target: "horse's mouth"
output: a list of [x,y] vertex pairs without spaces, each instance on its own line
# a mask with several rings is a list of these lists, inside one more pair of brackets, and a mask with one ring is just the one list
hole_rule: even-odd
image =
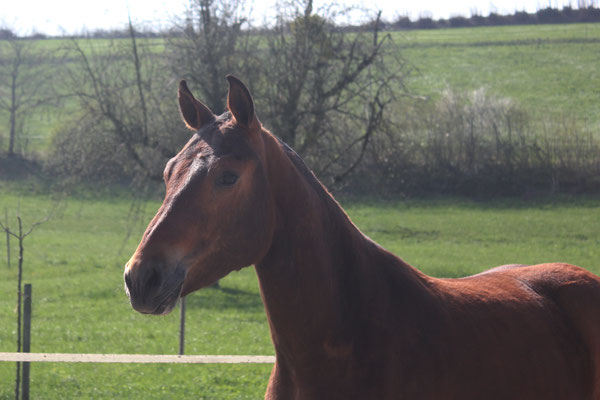
[[181,289],[183,285],[183,281],[179,286],[177,293],[173,295],[168,297],[159,304],[153,311],[147,312],[141,312],[145,314],[158,315],[166,315],[170,313],[176,306],[180,298]]
[[143,290],[132,293],[126,285],[125,290],[128,296],[133,309],[143,314],[158,315],[167,315],[174,309],[182,295],[182,291],[184,283],[184,279],[180,279],[176,284],[166,287],[162,286],[153,292],[145,293]]

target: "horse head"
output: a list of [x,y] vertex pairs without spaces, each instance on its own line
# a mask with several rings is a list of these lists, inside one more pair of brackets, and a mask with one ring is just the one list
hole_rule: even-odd
[[178,99],[181,116],[186,125],[194,134],[180,152],[167,163],[164,172],[166,191],[163,203],[147,228],[136,251],[126,265],[124,274],[125,288],[133,308],[142,313],[165,314],[172,310],[181,296],[212,284],[232,271],[258,262],[268,251],[274,228],[273,202],[267,178],[262,126],[255,113],[252,96],[242,82],[233,76],[228,76],[229,88],[226,112],[217,117],[203,104],[196,100],[184,81],[179,82]]

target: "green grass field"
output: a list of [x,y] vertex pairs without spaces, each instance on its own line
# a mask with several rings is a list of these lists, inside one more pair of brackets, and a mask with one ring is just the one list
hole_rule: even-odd
[[544,120],[550,116],[559,120],[564,117],[576,118],[584,125],[596,127],[600,124],[600,74],[598,70],[600,59],[600,24],[486,27],[398,32],[393,35],[403,49],[404,56],[417,69],[408,82],[412,90],[422,95],[435,97],[448,88],[466,91],[485,88],[492,94],[514,100],[531,113],[536,120]]
[[[145,225],[159,205],[158,201],[148,202],[141,223],[136,225],[130,238],[124,242],[128,228],[129,198],[123,197],[96,199],[72,198],[65,200],[54,218],[38,228],[25,242],[24,282],[33,283],[33,319],[32,352],[176,354],[178,349],[178,312],[162,317],[143,316],[132,310],[124,294],[122,278],[123,266],[135,248]],[[482,203],[458,199],[394,201],[345,201],[348,213],[365,233],[424,272],[438,276],[456,277],[474,273],[500,264],[563,261],[581,265],[599,274],[600,218],[600,198],[561,197],[538,201],[502,200]],[[32,398],[54,399],[85,398],[170,399],[184,396],[205,399],[262,399],[270,371],[270,365],[145,365],[33,363],[32,368]],[[251,267],[224,278],[219,289],[209,288],[188,297],[186,354],[274,354],[254,271]],[[7,268],[4,236],[0,238],[0,351],[15,351],[16,329],[16,246],[12,241],[13,267]],[[26,226],[44,215],[53,207],[49,196],[18,191],[14,184],[2,186],[0,181],[0,210],[14,211],[18,203]],[[12,399],[15,363],[0,363],[0,399]]]

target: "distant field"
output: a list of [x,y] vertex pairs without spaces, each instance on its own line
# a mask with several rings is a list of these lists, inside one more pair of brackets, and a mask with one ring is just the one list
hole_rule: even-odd
[[490,93],[515,100],[540,121],[550,116],[559,119],[565,116],[578,118],[582,123],[600,131],[600,69],[600,24],[566,24],[558,25],[488,27],[396,32],[394,37],[403,48],[403,54],[416,69],[410,80],[410,86],[416,93],[435,97],[445,89],[473,90],[485,87]]
[[[147,203],[142,222],[136,225],[130,238],[124,242],[128,228],[129,198],[100,200],[71,199],[65,202],[59,214],[26,239],[24,281],[33,284],[33,325],[32,352],[74,352],[176,354],[178,347],[178,312],[162,317],[142,316],[131,309],[124,294],[122,278],[123,266],[133,251],[142,232],[158,205],[158,201]],[[600,223],[600,200],[592,198],[561,198],[532,202],[509,200],[482,203],[457,199],[383,202],[379,201],[349,202],[345,204],[350,216],[363,231],[384,246],[427,273],[439,276],[458,277],[505,263],[532,263],[550,261],[569,261],[599,273]],[[57,399],[75,398],[96,399],[116,398],[137,399],[188,398],[211,399],[257,399],[263,396],[271,365],[127,365],[34,363],[32,367],[32,398]],[[208,289],[189,295],[188,306],[186,354],[274,354],[254,272],[251,266],[222,280],[220,289]],[[4,237],[0,237],[0,351],[15,351],[16,249],[13,242],[13,266],[9,269],[5,264],[6,251]],[[26,194],[18,196],[14,187],[3,186],[0,181],[0,218],[4,218],[4,209],[14,210],[19,202],[26,225],[44,215],[53,203],[47,196]],[[0,363],[0,399],[10,399],[13,394],[14,363]]]
[[[548,118],[560,119],[565,116],[578,119],[581,123],[595,131],[600,131],[600,71],[600,24],[566,24],[562,25],[544,25],[466,28],[431,30],[400,31],[392,33],[403,54],[414,70],[407,84],[415,96],[435,97],[448,88],[460,91],[469,91],[484,87],[492,94],[513,99],[519,103],[539,121]],[[28,150],[45,151],[52,134],[62,128],[62,123],[77,114],[76,105],[69,101],[58,109],[48,109],[31,116],[26,123],[25,129],[29,138]],[[39,42],[40,46],[57,54],[68,39],[54,39]],[[110,42],[105,39],[94,39],[87,46],[94,46],[98,52]],[[159,39],[151,39],[153,51],[164,51],[163,42]],[[0,114],[2,127],[8,125],[7,117]],[[51,69],[60,67],[53,62]]]

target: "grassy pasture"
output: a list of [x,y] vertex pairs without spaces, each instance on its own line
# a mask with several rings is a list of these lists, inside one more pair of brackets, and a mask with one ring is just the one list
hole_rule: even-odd
[[[58,214],[26,239],[24,282],[33,283],[34,305],[32,352],[128,353],[175,354],[178,349],[178,312],[162,317],[142,316],[131,309],[123,292],[122,268],[159,203],[151,200],[146,206],[142,222],[136,225],[130,238],[124,242],[128,225],[129,197],[102,199],[71,198],[66,201]],[[529,263],[552,261],[569,261],[599,273],[598,250],[600,243],[600,200],[593,198],[559,198],[531,202],[506,200],[482,203],[458,199],[394,201],[344,201],[350,216],[365,233],[424,272],[438,276],[456,277],[474,273],[493,266],[512,262]],[[205,399],[262,399],[271,366],[267,365],[141,365],[33,363],[32,368],[32,397],[46,399],[87,398],[91,399],[122,398],[134,399],[190,397]],[[186,354],[274,354],[254,272],[251,266],[222,280],[220,289],[208,289],[189,295],[188,304]],[[0,245],[0,351],[15,351],[16,258],[10,270],[5,264],[6,250],[3,235]],[[49,197],[39,194],[18,193],[14,186],[0,186],[0,210],[14,210],[19,201],[26,226],[45,214],[52,204]],[[10,399],[13,393],[14,363],[0,363],[0,399]],[[13,241],[12,253],[17,254]]]
[[566,116],[577,118],[582,124],[597,128],[600,123],[600,74],[597,67],[600,62],[600,24],[486,27],[400,32],[394,34],[403,49],[403,54],[416,69],[408,83],[416,93],[434,97],[448,88],[468,91],[483,88],[496,95],[513,99],[533,115],[536,120],[543,121],[550,117],[560,119]]

